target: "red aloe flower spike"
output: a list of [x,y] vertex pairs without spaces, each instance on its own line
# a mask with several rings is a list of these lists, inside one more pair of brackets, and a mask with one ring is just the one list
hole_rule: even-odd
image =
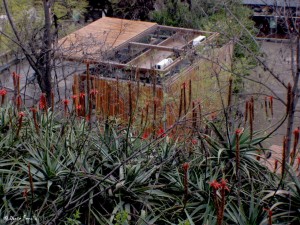
[[18,116],[19,114],[19,118],[21,118],[25,116],[25,113],[23,112],[19,112]]
[[82,108],[82,107],[83,106],[80,105],[76,106],[76,108],[78,117],[79,116],[80,116]]
[[98,94],[98,90],[96,89],[92,89],[90,92],[91,97],[92,96],[96,96]]
[[293,151],[292,149],[291,156],[291,161],[293,165],[294,162],[294,158],[296,155],[296,151],[299,140],[299,136],[300,132],[299,128],[296,128],[293,132],[294,136]]
[[179,111],[178,115],[178,119],[180,119],[182,111],[183,103],[183,88],[181,88],[180,96]]
[[192,100],[192,82],[190,78],[189,83],[189,107],[190,107]]
[[254,98],[252,95],[250,101],[252,105],[251,108],[252,119],[254,120]]
[[300,164],[300,157],[298,157],[297,160],[298,160],[297,165],[297,170],[299,170]]
[[21,107],[22,103],[22,99],[20,95],[18,95],[16,99],[16,104],[18,112],[19,111]]
[[276,172],[276,169],[277,171],[279,161],[276,159],[275,162],[274,168],[274,172]]
[[272,225],[272,217],[273,213],[271,209],[267,208],[262,209],[267,212],[268,216],[268,225]]
[[160,128],[157,133],[157,136],[160,138],[162,138],[166,136],[165,132],[163,128]]
[[240,135],[239,136],[243,133],[244,129],[242,128],[240,128],[235,131],[236,135]]
[[196,131],[197,125],[197,113],[195,103],[193,100],[192,105],[192,126]]
[[1,89],[0,91],[0,95],[2,99],[1,100],[1,107],[4,103],[5,97],[7,93],[7,90],[5,89]]
[[66,100],[63,100],[64,108],[64,113],[66,117],[67,114],[68,106],[70,101],[68,99],[64,99]]
[[39,108],[42,110],[45,110],[47,106],[46,95],[47,94],[43,93],[42,94],[40,98],[39,104]]
[[184,171],[186,172],[186,170],[187,172],[190,166],[188,162],[185,162],[182,166]]
[[21,131],[23,117],[25,116],[25,113],[23,112],[19,112],[18,117],[19,115],[18,124],[17,136],[19,136],[19,135],[20,129]]
[[227,182],[227,180],[222,178],[220,184],[221,189],[225,190],[229,192],[230,190],[227,185],[228,180]]
[[73,105],[76,109],[77,105],[77,101],[78,95],[74,95],[72,97],[73,101]]
[[282,177],[284,177],[286,162],[285,157],[286,159],[286,148],[287,138],[288,137],[284,136],[283,144],[282,155],[282,159],[281,164],[282,162],[281,173]]
[[267,97],[265,97],[265,109],[266,117],[268,117],[268,110]]
[[37,115],[37,109],[33,107],[30,109],[33,115],[33,117],[35,128],[37,132],[38,134],[39,132],[39,127],[37,122],[37,118],[36,113]]
[[191,141],[193,145],[195,145],[199,142],[195,139],[191,139],[193,140]]
[[80,98],[84,98],[85,97],[85,93],[82,93],[82,91],[79,95]]
[[222,225],[223,224],[224,212],[226,200],[225,195],[225,191],[230,191],[227,185],[227,180],[226,180],[222,178],[220,183],[221,189],[221,202],[220,206],[218,210],[217,223],[218,225]]
[[221,188],[221,184],[219,183],[215,180],[214,180],[210,182],[209,183],[210,187],[211,187],[215,190],[217,190]]
[[273,96],[269,96],[269,107],[271,111],[271,115],[273,118]]
[[20,93],[20,75],[19,75],[15,72],[13,72],[13,80],[15,92],[18,96]]
[[185,115],[187,114],[187,110],[186,97],[186,84],[184,81],[183,86],[183,107]]
[[148,133],[150,132],[144,132],[142,136],[143,141],[144,140],[147,140],[148,139],[150,134]]
[[25,199],[27,202],[28,190],[29,189],[25,188],[24,189],[22,193],[22,195]]

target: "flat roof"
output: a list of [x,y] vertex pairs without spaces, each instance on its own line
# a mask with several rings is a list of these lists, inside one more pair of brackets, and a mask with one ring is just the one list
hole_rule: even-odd
[[59,47],[56,55],[69,61],[86,62],[106,67],[122,69],[133,69],[138,68],[140,72],[150,72],[157,69],[154,65],[167,58],[172,58],[173,62],[169,65],[159,69],[159,73],[167,73],[174,67],[179,68],[178,64],[187,65],[187,63],[181,63],[187,53],[193,51],[196,46],[192,41],[199,36],[205,37],[201,44],[203,46],[211,43],[219,34],[215,32],[209,32],[192,29],[176,27],[164,26],[149,22],[135,21],[108,17],[104,17],[78,30],[59,40]]
[[89,55],[93,55],[93,58],[101,58],[101,54],[105,52],[109,51],[125,43],[134,37],[141,34],[146,31],[156,26],[158,24],[149,22],[127,20],[123,19],[104,17],[74,32],[59,40],[59,52],[64,56],[70,59],[75,59],[79,60],[85,58],[89,58]]

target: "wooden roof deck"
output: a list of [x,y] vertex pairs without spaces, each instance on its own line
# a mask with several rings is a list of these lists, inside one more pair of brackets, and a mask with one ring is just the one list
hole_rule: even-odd
[[141,34],[150,29],[154,28],[158,25],[155,23],[139,21],[134,21],[114,18],[104,17],[74,32],[59,40],[59,50],[64,57],[73,60],[96,59],[101,60],[103,54],[105,54],[109,51],[129,41],[133,38]]

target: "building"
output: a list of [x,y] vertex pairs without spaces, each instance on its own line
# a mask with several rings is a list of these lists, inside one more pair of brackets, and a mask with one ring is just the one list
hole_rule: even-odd
[[291,34],[300,27],[300,0],[243,0],[243,4],[249,6],[253,11],[253,15],[252,17],[255,22],[256,27],[259,28],[260,31],[258,35],[260,37],[277,38],[289,38],[289,34]]
[[[73,92],[76,96],[80,93],[90,93],[91,90],[98,90],[97,96],[91,100],[87,98],[88,94],[83,99],[78,98],[74,103],[89,107],[89,111],[94,110],[99,117],[119,117],[125,120],[134,115],[135,121],[151,121],[153,127],[172,126],[181,117],[190,113],[186,118],[192,115],[192,108],[196,109],[201,102],[201,106],[208,113],[217,109],[220,104],[214,94],[217,90],[216,77],[220,75],[221,82],[228,82],[228,77],[224,71],[230,67],[233,48],[231,42],[220,46],[218,33],[183,28],[179,28],[159,25],[155,23],[104,17],[63,38],[59,42],[59,56],[65,60],[72,61],[88,65],[87,73],[74,76]],[[93,101],[92,105],[87,103]]]

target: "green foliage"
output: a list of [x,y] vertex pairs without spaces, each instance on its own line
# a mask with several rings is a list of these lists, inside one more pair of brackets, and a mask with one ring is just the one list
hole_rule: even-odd
[[81,225],[81,222],[77,219],[80,219],[80,213],[78,209],[77,209],[73,215],[72,214],[72,218],[67,218],[67,222],[66,220],[65,225]]
[[244,6],[240,0],[225,1],[215,0],[211,1],[195,0],[192,1],[192,5],[191,9],[187,3],[177,0],[169,0],[167,1],[158,1],[157,6],[158,10],[156,10],[151,13],[152,19],[160,24],[164,24],[174,26],[186,27],[208,31],[212,31],[220,33],[220,36],[217,44],[222,45],[231,41],[235,42],[233,63],[231,72],[235,75],[238,75],[235,80],[240,82],[236,82],[234,87],[236,92],[240,91],[242,84],[239,77],[247,76],[257,64],[255,57],[259,54],[259,45],[254,38],[258,30],[254,27],[254,23],[251,19],[252,13],[251,9]]
[[[228,137],[226,130],[217,122],[207,122],[208,132],[199,131],[197,143],[191,144],[191,136],[187,135],[182,140],[176,134],[176,126],[172,137],[167,133],[166,137],[154,137],[148,140],[141,139],[140,130],[114,120],[100,121],[90,125],[84,118],[78,118],[73,111],[66,118],[61,112],[37,111],[35,121],[31,111],[26,111],[18,136],[16,133],[20,126],[20,118],[14,106],[8,104],[0,109],[0,155],[0,218],[9,215],[21,216],[21,212],[30,215],[42,224],[55,220],[55,224],[103,224],[116,225],[137,224],[141,225],[152,224],[216,224],[217,211],[214,191],[209,183],[214,180],[227,179],[229,190],[226,194],[226,202],[224,206],[224,224],[263,224],[267,219],[267,214],[264,208],[273,205],[274,213],[273,222],[299,221],[299,217],[296,212],[299,205],[299,181],[291,179],[296,177],[292,173],[285,183],[287,188],[274,194],[271,190],[275,190],[280,182],[279,178],[256,160],[257,150],[266,137],[260,137],[257,131],[251,139],[246,129],[240,136],[240,183],[236,171],[236,146],[237,140],[235,132]],[[292,211],[284,211],[285,204],[291,204]],[[282,196],[291,197],[286,202]],[[183,167],[184,163],[190,168]],[[216,194],[221,195],[219,189]]]
[[[8,3],[9,11],[12,17],[21,40],[22,40],[22,44],[27,44],[27,42],[35,42],[35,44],[39,44],[38,42],[42,40],[41,32],[44,28],[44,12],[43,5],[42,1],[30,0],[9,0]],[[76,17],[79,19],[86,10],[88,3],[86,0],[55,0],[52,8],[52,12],[59,18],[58,23],[64,23],[64,20],[68,20]],[[6,35],[0,34],[0,53],[9,50],[17,50],[19,46],[15,45],[15,43],[11,40],[15,40],[15,38],[11,28],[8,22],[2,25],[2,30]],[[6,15],[3,4],[1,2],[0,7],[0,15]]]
[[116,216],[116,220],[115,218],[116,222],[115,225],[128,225],[128,219],[127,221],[128,215],[129,214],[125,211],[123,211],[119,212]]

